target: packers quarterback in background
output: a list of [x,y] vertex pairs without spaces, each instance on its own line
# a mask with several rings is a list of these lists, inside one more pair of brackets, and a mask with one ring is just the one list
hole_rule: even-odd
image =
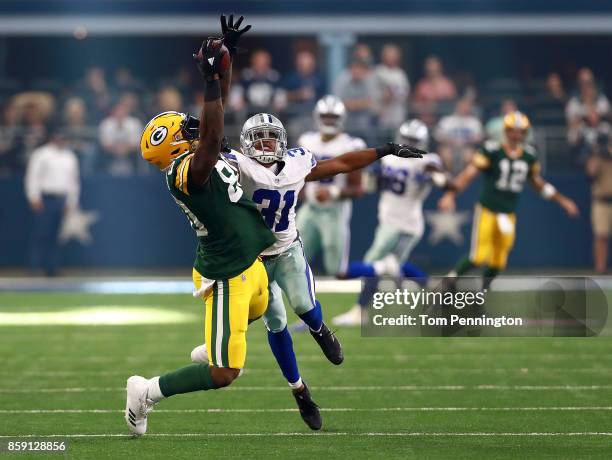
[[439,199],[438,206],[442,211],[454,211],[456,195],[466,189],[479,174],[483,173],[483,182],[478,202],[475,207],[471,241],[470,254],[459,261],[454,270],[450,272],[445,282],[447,288],[454,288],[456,276],[462,276],[475,267],[485,267],[483,273],[483,289],[487,289],[494,278],[506,267],[507,259],[515,239],[516,211],[521,193],[527,180],[543,198],[557,202],[570,217],[578,217],[579,211],[574,201],[557,191],[555,187],[540,176],[540,164],[537,159],[535,149],[525,143],[530,126],[527,116],[520,112],[516,111],[506,115],[503,120],[506,141],[502,144],[492,141],[487,142],[481,150],[475,154],[472,161],[455,179],[456,190],[449,190]]

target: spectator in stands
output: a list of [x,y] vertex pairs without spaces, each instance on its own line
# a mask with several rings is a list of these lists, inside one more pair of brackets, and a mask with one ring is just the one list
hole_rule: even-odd
[[457,101],[455,112],[451,115],[446,116],[441,119],[435,131],[435,137],[438,143],[438,152],[442,158],[448,170],[455,172],[461,169],[465,163],[469,161],[474,151],[476,145],[482,141],[483,137],[483,129],[481,121],[473,114],[473,104],[470,98],[465,98]]
[[251,55],[250,66],[241,72],[239,85],[233,87],[233,93],[231,100],[234,105],[233,109],[239,111],[245,109],[247,116],[260,112],[275,112],[275,105],[280,76],[278,72],[271,67],[271,56],[268,51],[261,49],[256,51]]
[[106,81],[104,70],[98,67],[93,67],[88,69],[83,80],[79,86],[77,93],[85,102],[88,110],[88,118],[94,123],[98,121],[107,113],[111,106],[111,101],[112,95]]
[[487,139],[494,140],[500,142],[500,143],[504,141],[503,119],[506,114],[513,112],[518,110],[515,101],[511,99],[505,99],[501,102],[500,113],[496,116],[491,118],[487,123],[485,128]]
[[563,110],[567,101],[567,96],[563,86],[563,83],[559,74],[555,72],[551,72],[547,77],[545,86],[546,90],[546,95],[552,104],[559,108]]
[[192,96],[192,100],[187,109],[188,113],[198,117],[201,112],[202,108],[204,104],[204,90],[196,90]]
[[289,115],[305,116],[310,117],[316,101],[323,95],[324,89],[324,82],[322,77],[317,71],[315,54],[308,50],[301,50],[296,54],[295,61],[295,70],[286,76],[283,82],[285,112]]
[[545,82],[544,91],[539,91],[534,95],[533,102],[533,108],[534,122],[546,125],[563,125],[565,122],[565,109],[567,102],[567,96],[560,75],[555,72],[551,72],[548,76]]
[[67,138],[61,127],[50,128],[50,138],[48,142],[33,152],[28,162],[25,180],[26,197],[34,214],[34,221],[32,226],[31,257],[30,262],[33,269],[43,268],[46,275],[51,276],[55,275],[58,259],[58,237],[63,215],[68,210],[76,209],[78,205],[80,186],[78,160],[76,154],[69,149]]
[[113,85],[116,90],[121,93],[128,92],[137,92],[142,91],[143,87],[142,83],[135,78],[130,69],[124,67],[120,67],[115,71],[114,76]]
[[168,111],[174,111],[181,112],[183,109],[183,99],[181,93],[174,87],[170,86],[166,86],[160,90],[157,94],[157,108],[155,112],[158,113]]
[[297,52],[295,59],[295,70],[288,75],[282,82],[282,88],[277,91],[277,109],[282,110],[288,119],[286,126],[291,138],[295,138],[312,127],[312,112],[317,101],[322,96],[325,89],[324,80],[317,70],[315,54],[309,50],[302,50]]
[[194,86],[199,86],[194,84],[195,83],[193,79],[194,73],[192,68],[185,67],[181,67],[168,83],[168,86],[172,86],[176,88],[179,92],[181,96],[182,100],[187,100]]
[[22,125],[22,142],[23,150],[20,162],[24,164],[31,153],[43,143],[48,135],[47,131],[46,120],[48,117],[41,103],[35,99],[31,99],[24,104],[23,108]]
[[587,67],[583,67],[578,70],[576,78],[578,90],[586,86],[592,85],[596,85],[595,77],[591,69]]
[[370,46],[366,43],[360,42],[355,45],[352,52],[351,59],[354,60],[360,60],[367,63],[368,67],[374,67],[374,58],[373,53]]
[[609,138],[605,148],[593,152],[590,156],[586,165],[587,173],[592,181],[592,205],[591,210],[592,226],[594,235],[593,246],[593,253],[595,269],[598,274],[605,274],[607,270],[609,242],[612,232],[612,138]]
[[97,131],[95,127],[91,126],[87,123],[87,112],[85,104],[83,100],[77,97],[72,97],[66,101],[63,114],[65,126],[64,131],[68,139],[70,149],[77,154],[83,176],[91,174],[95,171],[97,148]]
[[2,116],[0,126],[0,177],[7,176],[14,172],[18,171],[21,165],[20,160],[22,149],[20,133],[18,113],[13,103],[7,103],[2,110]]
[[457,94],[455,86],[451,80],[445,75],[441,60],[436,56],[429,56],[425,61],[424,67],[425,73],[424,77],[417,84],[415,90],[414,98],[416,103],[433,103],[451,100],[455,98]]
[[595,107],[590,107],[585,117],[579,120],[578,124],[568,130],[568,142],[575,150],[578,155],[583,158],[602,148],[607,148],[608,140],[612,134],[612,127],[609,122],[602,118]]
[[140,138],[143,127],[142,123],[137,118],[132,116],[129,111],[129,106],[123,101],[119,101],[113,108],[111,115],[101,122],[99,130],[99,138],[103,151],[107,156],[106,161],[108,170],[111,174],[118,175],[129,175],[134,173],[135,162],[138,155]]
[[376,122],[376,114],[378,109],[379,93],[379,86],[368,65],[368,63],[362,60],[357,59],[352,61],[348,71],[341,74],[334,84],[333,93],[342,99],[346,107],[347,115],[345,126],[347,132],[361,137],[365,139],[370,143],[374,134],[374,129]]
[[568,102],[566,108],[566,116],[568,123],[569,129],[576,129],[587,115],[590,110],[595,109],[601,118],[609,115],[610,109],[610,104],[606,96],[599,91],[594,80],[592,73],[588,68],[582,68],[578,74],[578,92]]
[[391,131],[395,131],[407,117],[406,108],[408,98],[410,90],[410,86],[407,74],[401,67],[401,62],[402,56],[400,48],[394,44],[387,44],[383,46],[381,53],[381,64],[376,67],[375,74],[381,88],[381,94],[379,124],[381,128]]

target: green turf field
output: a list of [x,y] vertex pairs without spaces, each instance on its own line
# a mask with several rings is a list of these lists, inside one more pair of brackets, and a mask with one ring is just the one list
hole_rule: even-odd
[[[293,335],[302,376],[310,383],[314,399],[323,409],[324,425],[322,431],[314,434],[305,426],[295,408],[294,401],[270,353],[261,321],[250,325],[246,374],[228,389],[178,396],[162,402],[149,417],[149,435],[138,439],[130,438],[123,419],[125,379],[133,374],[151,376],[188,364],[190,350],[202,341],[201,304],[187,295],[0,294],[0,443],[13,437],[62,435],[69,438],[68,458],[353,458],[612,458],[612,338],[361,338],[359,329],[341,329],[338,334],[345,348],[345,363],[337,368],[327,362],[308,334]],[[110,310],[118,323],[145,317],[152,323],[145,325],[64,326],[55,324],[75,317],[83,323],[102,318]],[[320,294],[328,317],[351,306],[354,294]],[[42,326],[19,326],[20,315],[35,312]]]

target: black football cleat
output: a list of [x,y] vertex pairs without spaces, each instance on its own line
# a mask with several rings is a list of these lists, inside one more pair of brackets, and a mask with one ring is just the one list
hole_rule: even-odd
[[334,333],[327,327],[325,323],[322,323],[321,329],[317,332],[315,332],[310,329],[310,333],[318,344],[326,357],[332,364],[338,365],[342,363],[344,359],[342,348],[340,343]]
[[293,390],[293,394],[296,400],[300,414],[305,423],[313,430],[319,430],[322,426],[322,421],[318,405],[312,400],[309,389],[305,381],[303,381],[303,387],[299,390]]

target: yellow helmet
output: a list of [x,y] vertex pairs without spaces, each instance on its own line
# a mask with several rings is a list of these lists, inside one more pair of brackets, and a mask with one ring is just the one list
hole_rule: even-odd
[[504,129],[513,129],[528,130],[530,127],[530,122],[527,116],[519,111],[515,111],[509,113],[505,115],[503,119],[503,123]]
[[172,111],[168,111],[155,116],[145,127],[142,134],[140,143],[142,157],[149,162],[162,170],[166,169],[174,159],[184,153],[188,152],[193,141],[197,139],[199,135],[199,120],[187,114]]

